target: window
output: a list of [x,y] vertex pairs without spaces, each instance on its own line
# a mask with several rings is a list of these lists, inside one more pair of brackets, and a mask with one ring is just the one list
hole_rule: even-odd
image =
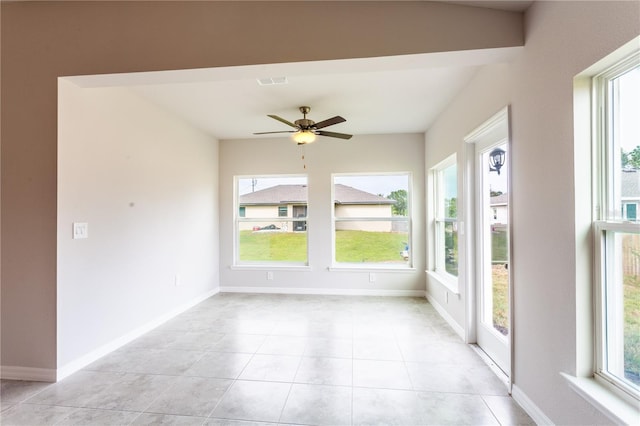
[[451,276],[455,279],[458,275],[458,231],[457,212],[458,208],[457,185],[457,174],[456,155],[454,154],[432,169],[434,188],[434,234],[435,272]]
[[640,225],[637,220],[635,207],[640,197],[640,127],[637,117],[640,105],[640,51],[593,78],[594,98],[597,102],[596,133],[594,140],[594,215],[595,262],[596,340],[596,377],[605,381],[635,400],[640,400]]
[[342,174],[333,176],[334,255],[334,263],[354,267],[360,266],[382,268],[407,268],[411,266],[410,215],[411,207],[410,175],[406,173],[397,173],[393,174]]
[[306,265],[308,257],[307,238],[307,206],[308,192],[306,176],[250,176],[235,178],[236,194],[236,209],[238,213],[235,219],[236,242],[235,253],[235,265],[268,265],[273,266]]

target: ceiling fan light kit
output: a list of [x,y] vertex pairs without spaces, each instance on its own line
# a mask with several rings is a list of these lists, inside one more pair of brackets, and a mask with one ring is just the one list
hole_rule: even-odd
[[316,135],[313,131],[307,130],[303,130],[293,133],[292,138],[296,143],[300,145],[313,143],[316,139]]
[[292,139],[299,145],[309,144],[315,141],[317,135],[345,139],[349,139],[353,136],[349,134],[325,131],[319,129],[347,121],[343,117],[337,116],[322,121],[317,123],[312,120],[307,119],[306,115],[310,112],[310,107],[306,106],[302,106],[298,109],[303,114],[303,118],[297,120],[293,123],[276,115],[267,115],[272,118],[296,129],[296,130],[285,131],[263,132],[253,133],[256,135],[263,134],[286,133],[292,133]]

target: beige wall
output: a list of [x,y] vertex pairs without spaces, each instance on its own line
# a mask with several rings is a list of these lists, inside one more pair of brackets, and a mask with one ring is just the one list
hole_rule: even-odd
[[[526,14],[527,37],[523,53],[513,64],[485,67],[428,130],[426,138],[426,167],[430,168],[454,152],[462,159],[465,152],[463,137],[506,105],[511,105],[513,196],[513,254],[514,340],[513,379],[516,389],[525,395],[555,424],[610,424],[609,420],[570,389],[559,373],[575,374],[579,367],[577,357],[589,357],[592,348],[587,344],[578,354],[579,341],[584,338],[577,333],[576,310],[578,292],[589,291],[589,282],[575,272],[591,258],[576,258],[576,242],[583,243],[589,232],[577,225],[576,216],[589,211],[590,206],[582,204],[577,212],[574,199],[589,193],[589,177],[574,180],[574,158],[588,158],[590,146],[574,146],[573,76],[640,34],[640,9],[637,2],[590,1],[584,2],[538,2],[534,3]],[[428,292],[462,327],[465,323],[466,296],[445,298],[445,288],[429,280]]]
[[[57,368],[65,370],[127,334],[218,288],[217,159],[218,144],[215,139],[202,133],[158,107],[122,88],[82,89],[62,78],[59,85],[58,136],[57,344]],[[88,222],[90,238],[73,240],[71,231],[73,222]],[[180,285],[175,285],[176,275]]]
[[[51,369],[57,366],[56,355],[57,135],[57,77],[73,75],[145,71],[410,54],[523,45],[522,18],[521,14],[421,2],[241,2],[80,2],[52,2],[1,2],[2,73],[1,77],[2,267],[2,365]],[[312,15],[315,19],[298,19]]]
[[245,215],[246,218],[278,218],[278,205],[272,205],[270,206],[246,206]]
[[[383,218],[392,216],[392,205],[335,205],[335,216],[342,218],[352,218],[356,217],[365,218]],[[335,226],[335,230],[358,230],[376,232],[392,232],[392,222],[377,222],[363,221],[349,221],[347,222],[337,222]]]
[[[293,221],[284,221],[282,217],[279,217],[279,205],[262,206],[250,205],[245,207],[245,218],[273,218],[273,221],[240,222],[239,227],[240,230],[252,230],[254,226],[263,227],[273,224],[285,231],[293,231]],[[292,213],[292,205],[287,205],[288,213],[289,217]]]
[[373,218],[388,217],[392,216],[392,209],[391,205],[335,205],[335,217],[348,218],[358,217]]

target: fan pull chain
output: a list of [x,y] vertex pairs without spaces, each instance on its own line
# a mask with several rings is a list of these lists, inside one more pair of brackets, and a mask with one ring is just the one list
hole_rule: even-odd
[[305,156],[306,150],[305,145],[302,145],[301,148],[302,152],[301,159],[303,163],[303,169],[306,170],[306,165]]

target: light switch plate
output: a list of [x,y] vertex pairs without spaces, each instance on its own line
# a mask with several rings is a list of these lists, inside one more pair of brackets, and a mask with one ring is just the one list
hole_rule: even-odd
[[76,222],[74,223],[73,224],[73,239],[84,239],[88,238],[88,223],[80,223]]

